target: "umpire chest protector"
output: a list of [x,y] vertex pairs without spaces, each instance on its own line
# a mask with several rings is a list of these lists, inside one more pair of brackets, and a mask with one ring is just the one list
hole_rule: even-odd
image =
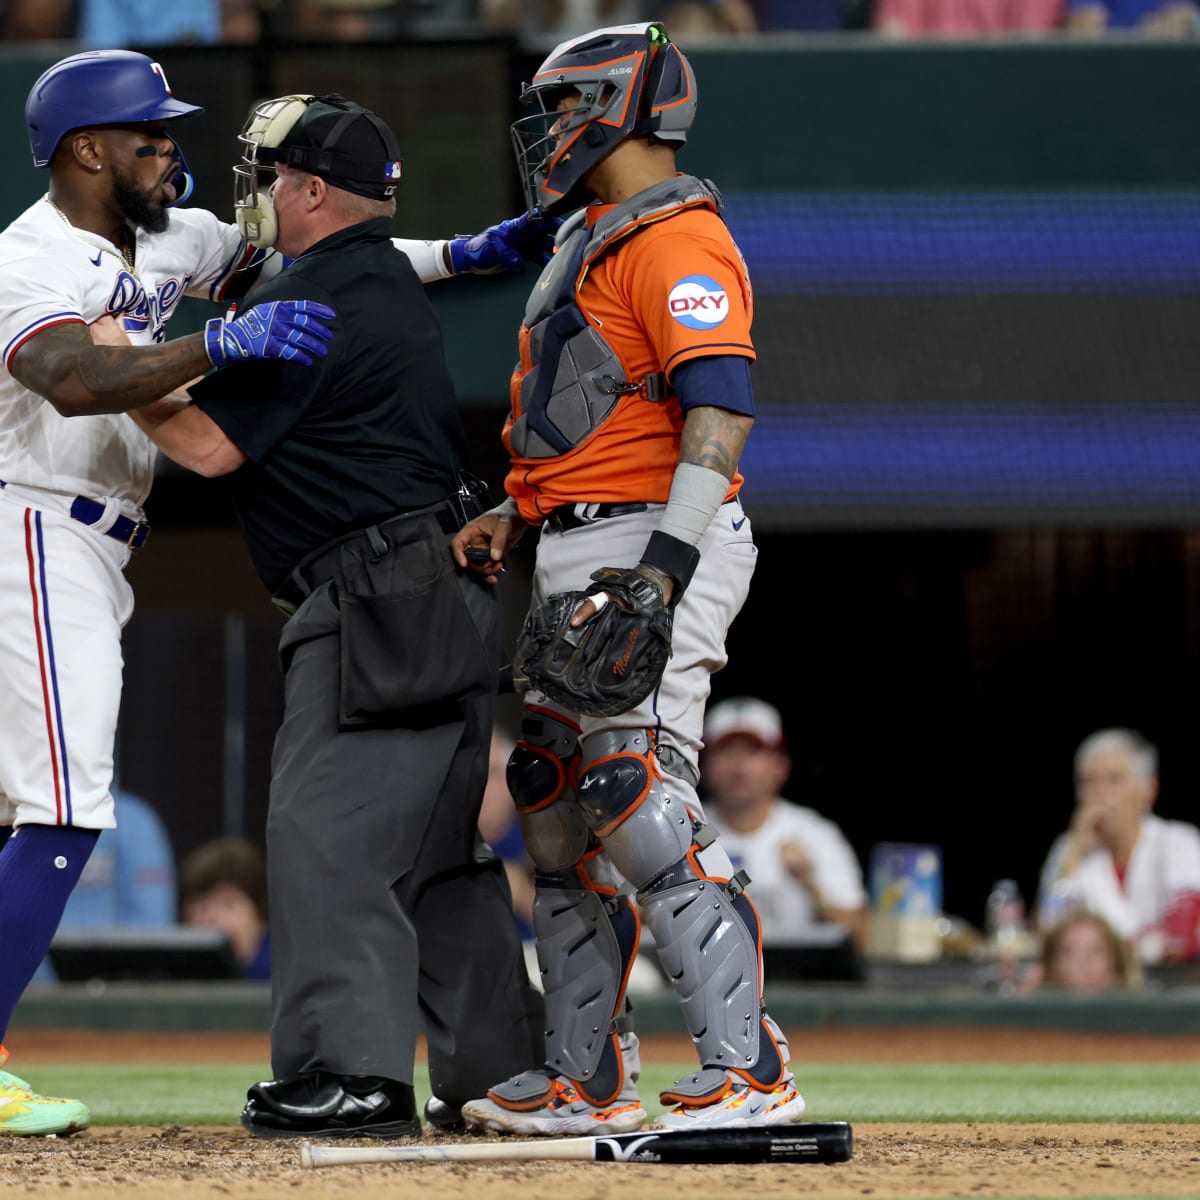
[[549,459],[567,454],[582,443],[611,416],[623,396],[639,392],[647,400],[662,401],[670,397],[665,379],[660,373],[629,381],[625,366],[606,338],[588,322],[576,298],[588,270],[608,251],[652,222],[659,222],[689,208],[703,206],[721,215],[721,198],[711,185],[683,174],[652,187],[625,203],[617,206],[588,228],[585,208],[569,219],[559,237],[559,247],[533,290],[525,312],[521,337],[532,365],[520,380],[519,407],[506,434],[512,454],[523,459]]

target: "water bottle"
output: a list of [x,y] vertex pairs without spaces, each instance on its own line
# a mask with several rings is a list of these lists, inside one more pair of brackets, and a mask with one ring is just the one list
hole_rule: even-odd
[[1038,910],[1038,922],[1039,930],[1044,932],[1083,906],[1083,902],[1077,883],[1071,877],[1064,877],[1055,880],[1040,898]]
[[1019,948],[1023,938],[1025,927],[1025,906],[1016,882],[1011,879],[1001,879],[994,884],[986,903],[986,930],[988,941],[1001,954],[1011,954]]

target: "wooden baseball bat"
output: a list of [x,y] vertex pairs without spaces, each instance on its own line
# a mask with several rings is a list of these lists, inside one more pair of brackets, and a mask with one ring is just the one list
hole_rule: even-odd
[[636,1133],[606,1136],[528,1141],[494,1141],[412,1146],[359,1146],[317,1145],[304,1140],[300,1147],[301,1166],[311,1168],[351,1164],[572,1159],[611,1162],[686,1163],[835,1163],[849,1161],[853,1152],[853,1133],[849,1122],[797,1123],[781,1126]]

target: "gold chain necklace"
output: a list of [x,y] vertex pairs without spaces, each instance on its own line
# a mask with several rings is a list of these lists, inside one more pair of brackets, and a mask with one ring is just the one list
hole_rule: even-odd
[[[47,192],[44,198],[68,228],[78,235],[78,230],[63,211]],[[114,246],[115,251],[125,267],[132,274],[136,275],[136,269],[132,258],[123,250]]]

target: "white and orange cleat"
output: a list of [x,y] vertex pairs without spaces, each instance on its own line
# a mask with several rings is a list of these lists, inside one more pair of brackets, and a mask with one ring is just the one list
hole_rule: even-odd
[[541,1071],[528,1071],[491,1090],[486,1098],[469,1102],[462,1109],[463,1120],[469,1128],[525,1136],[602,1136],[609,1134],[637,1132],[647,1120],[647,1114],[640,1101],[635,1084],[627,1080],[616,1098],[599,1106],[586,1098],[573,1081],[561,1075],[551,1076]]
[[652,1130],[697,1130],[715,1128],[763,1127],[801,1122],[807,1107],[790,1074],[770,1090],[762,1090],[738,1075],[716,1068],[706,1068],[679,1081],[674,1088],[663,1092],[660,1097],[662,1103],[676,1105],[654,1119],[647,1127]]

